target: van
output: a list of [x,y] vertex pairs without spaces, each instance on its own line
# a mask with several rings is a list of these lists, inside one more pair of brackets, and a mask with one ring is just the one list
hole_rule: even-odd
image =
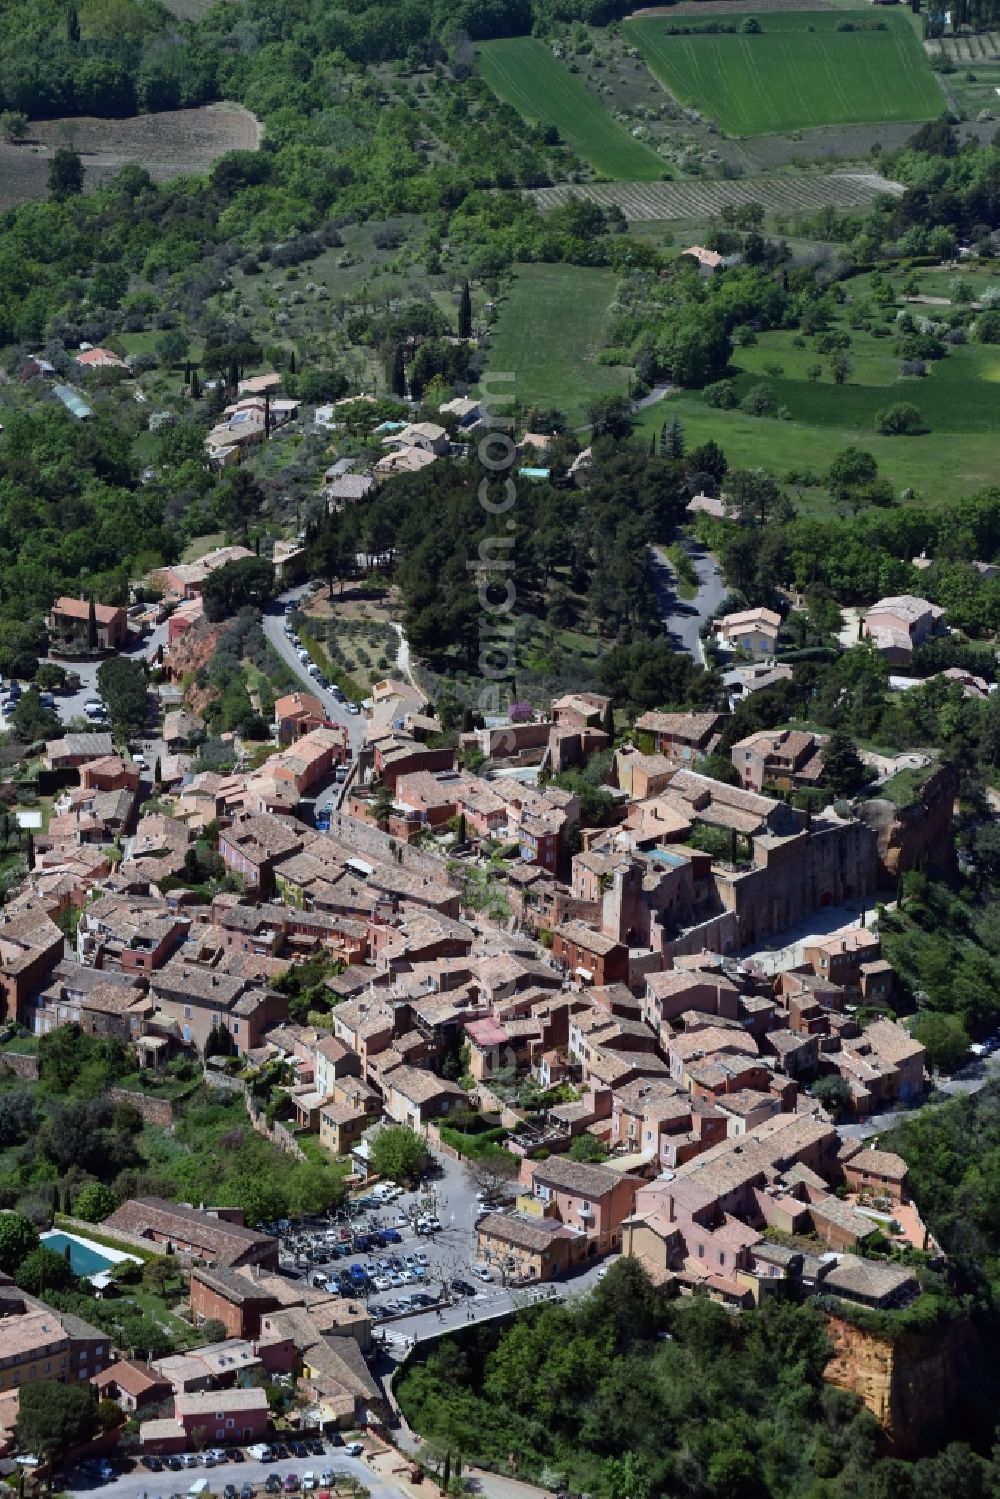
[[194,1499],[198,1499],[198,1496],[206,1495],[211,1493],[210,1482],[207,1478],[200,1478],[193,1483],[188,1490],[188,1494]]

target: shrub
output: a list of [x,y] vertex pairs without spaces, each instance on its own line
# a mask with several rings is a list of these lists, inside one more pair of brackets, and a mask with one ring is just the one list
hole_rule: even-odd
[[725,379],[705,386],[704,395],[705,403],[713,408],[729,410],[735,409],[738,404],[738,397],[732,382]]
[[740,402],[740,410],[752,416],[759,417],[774,415],[777,410],[777,403],[773,389],[764,383],[751,388]]
[[909,403],[898,403],[877,413],[876,418],[876,430],[883,435],[912,435],[928,430],[918,409]]

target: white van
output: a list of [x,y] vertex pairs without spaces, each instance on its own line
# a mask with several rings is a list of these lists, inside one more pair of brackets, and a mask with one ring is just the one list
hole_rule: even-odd
[[195,1481],[189,1488],[188,1493],[191,1499],[200,1499],[200,1496],[211,1494],[210,1481],[204,1477]]

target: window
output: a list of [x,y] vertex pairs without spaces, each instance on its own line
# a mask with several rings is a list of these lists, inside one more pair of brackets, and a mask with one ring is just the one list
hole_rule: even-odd
[[585,1212],[589,1211],[591,1206],[589,1201],[582,1201],[581,1206],[581,1211]]
[[720,1266],[725,1266],[725,1252],[720,1250],[719,1255],[719,1262]]
[[184,1014],[184,1019],[189,1020],[192,1018],[192,1010],[190,1006],[185,1006],[183,1014]]
[[698,1246],[698,1258],[703,1260],[704,1256],[704,1245],[699,1242]]

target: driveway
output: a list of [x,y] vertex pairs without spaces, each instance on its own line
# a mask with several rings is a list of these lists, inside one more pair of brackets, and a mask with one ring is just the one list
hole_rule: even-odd
[[727,595],[727,589],[715,558],[694,543],[684,542],[684,547],[691,557],[698,579],[696,596],[690,601],[682,601],[678,596],[676,575],[663,547],[651,546],[654,586],[663,626],[676,644],[703,666],[705,661],[700,631],[704,623],[715,614]]

